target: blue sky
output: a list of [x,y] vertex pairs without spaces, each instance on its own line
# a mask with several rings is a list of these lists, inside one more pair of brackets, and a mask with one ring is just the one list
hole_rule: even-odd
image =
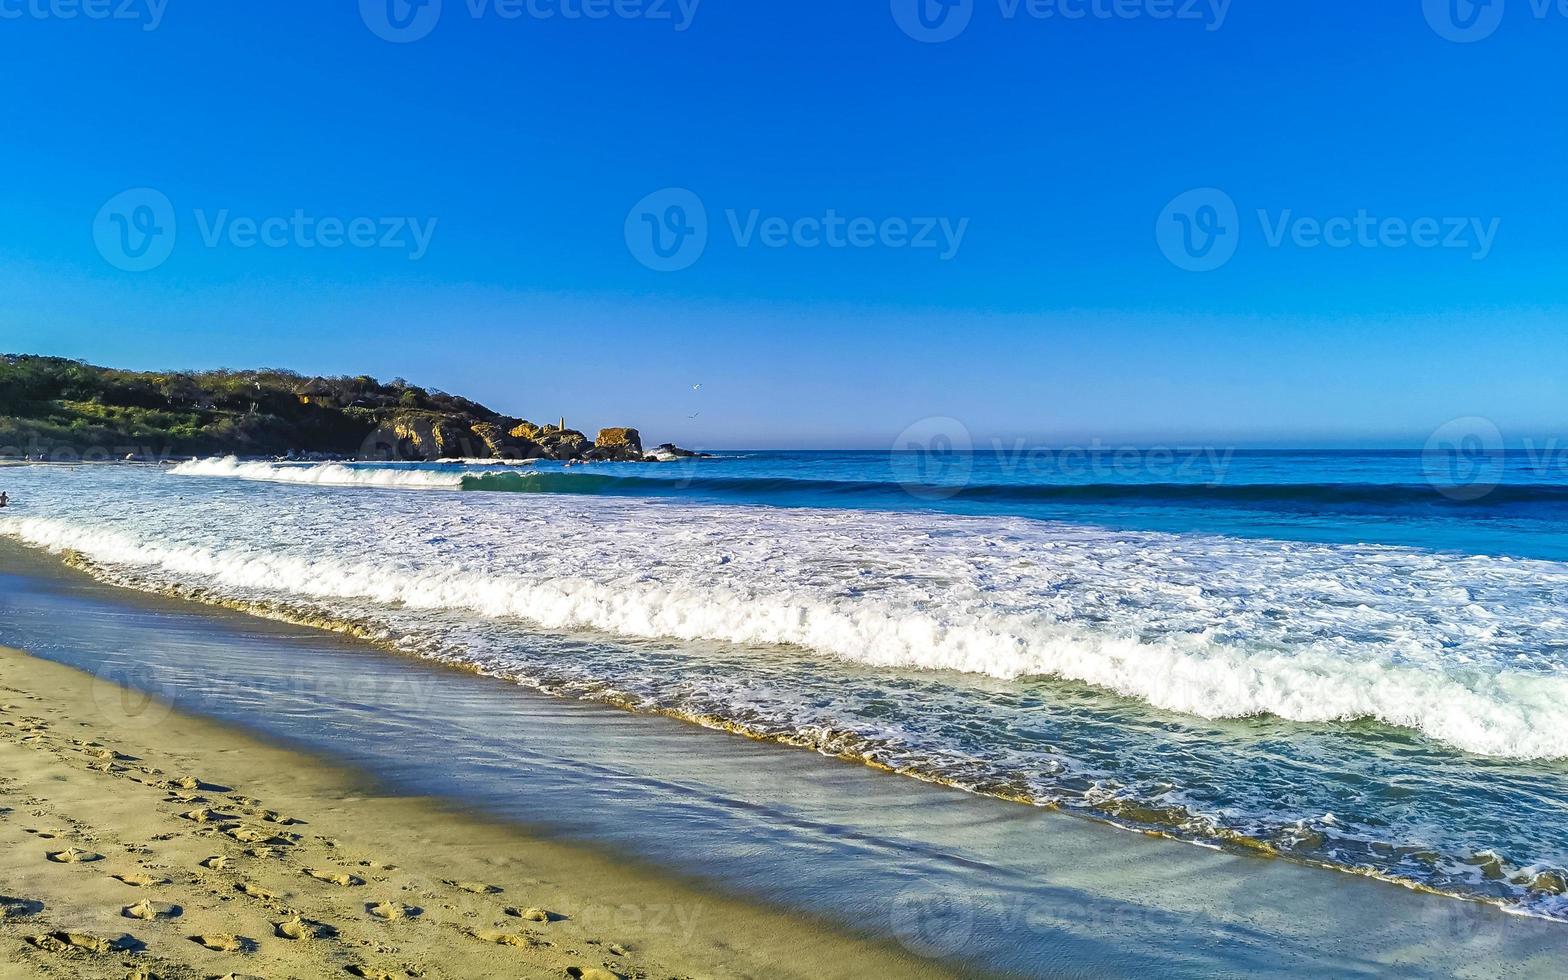
[[[1415,445],[1455,416],[1487,416],[1512,439],[1562,431],[1568,390],[1568,118],[1556,78],[1568,43],[1568,16],[1519,0],[1480,10],[1468,40],[1444,0],[1297,4],[1174,0],[966,0],[923,39],[912,0],[778,4],[612,0],[546,0],[450,0],[409,13],[412,30],[388,42],[385,0],[294,0],[265,7],[172,0],[112,0],[130,18],[65,16],[80,0],[0,0],[0,66],[11,94],[0,105],[0,347],[141,368],[282,365],[308,372],[392,375],[476,397],[501,410],[580,425],[637,424],[652,438],[708,447],[884,446],[924,416],[955,416],[981,440]],[[705,212],[706,247],[664,272],[636,230],[664,228],[673,187]],[[1186,221],[1235,252],[1210,272],[1168,255]],[[116,236],[164,226],[167,257],[147,271],[128,271]],[[376,247],[323,247],[320,222],[369,220]],[[246,220],[277,219],[272,245],[246,246]],[[1185,219],[1166,209],[1180,194],[1205,190]],[[840,248],[825,245],[830,213],[843,223]]]

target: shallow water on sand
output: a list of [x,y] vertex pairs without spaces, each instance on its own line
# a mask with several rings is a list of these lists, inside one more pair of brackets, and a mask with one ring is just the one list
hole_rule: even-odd
[[[602,468],[594,473],[443,466],[304,466],[211,462],[166,473],[150,467],[18,468],[6,473],[20,504],[0,518],[0,535],[86,557],[108,579],[355,629],[399,650],[507,678],[538,690],[697,721],[1002,798],[1054,806],[1181,839],[1373,874],[1554,918],[1568,913],[1568,564],[1542,557],[1246,535],[1209,511],[1210,530],[1143,530],[1144,502],[1100,524],[923,509],[918,498],[901,510],[829,506],[819,486],[815,505],[791,508],[748,498],[783,481],[778,462],[726,461],[689,491],[651,467]],[[1241,490],[1306,536],[1326,519],[1297,513],[1302,499],[1380,501],[1382,524],[1461,540],[1452,528],[1537,521],[1555,506],[1552,486],[1519,483],[1532,500],[1475,505],[1394,482],[1404,472],[1384,461],[1369,462],[1338,490],[1278,482],[1281,462],[1253,462]],[[460,492],[545,475],[563,487],[631,482],[638,492]],[[1185,514],[1212,488],[1157,486]],[[816,484],[843,484],[842,460],[825,461]],[[981,484],[1035,495],[1064,488],[1048,484]],[[1118,498],[1101,487],[1092,496],[1103,511]]]
[[[720,735],[675,721],[538,695],[514,685],[399,658],[315,631],[108,588],[42,559],[0,546],[0,641],[170,697],[180,708],[220,717],[362,766],[397,791],[447,796],[558,835],[595,842],[732,889],[897,939],[922,955],[959,958],[968,972],[1008,970],[1026,974],[1209,976],[1370,973],[1398,966],[1403,976],[1546,975],[1568,948],[1568,934],[1556,924],[1286,863],[1205,851],[818,758],[799,750]],[[675,929],[699,910],[642,909]],[[123,696],[105,683],[102,697]]]

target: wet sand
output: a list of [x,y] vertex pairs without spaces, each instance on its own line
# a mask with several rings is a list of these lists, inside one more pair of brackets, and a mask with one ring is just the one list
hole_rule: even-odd
[[[512,684],[389,653],[337,635],[103,584],[46,556],[0,542],[0,642],[32,650],[49,662],[7,655],[0,664],[32,664],[37,672],[0,683],[49,700],[71,726],[118,736],[72,734],[55,750],[64,761],[151,767],[219,782],[229,793],[154,788],[151,805],[181,833],[198,841],[179,856],[183,873],[211,878],[199,862],[243,842],[178,816],[204,805],[165,797],[172,792],[294,817],[300,863],[281,878],[303,918],[338,928],[341,937],[293,940],[274,931],[292,920],[267,907],[240,934],[274,946],[308,942],[346,955],[291,973],[239,953],[194,970],[154,969],[164,976],[328,976],[378,954],[419,967],[425,942],[402,942],[364,906],[392,900],[430,910],[418,927],[439,922],[426,976],[562,976],[585,961],[523,961],[548,950],[490,946],[466,932],[527,930],[578,954],[620,945],[634,958],[601,957],[618,973],[639,976],[1300,976],[1555,976],[1568,946],[1568,927],[1346,874],[1160,840],[1034,807],[1020,806],[661,718],[538,694]],[[31,923],[2,932],[0,976],[35,976],[57,958],[79,972],[100,953],[43,955],[26,937],[89,926],[146,940],[159,924],[123,918],[117,892],[86,903],[67,891]],[[34,771],[25,798],[57,799],[62,778],[83,778],[70,815],[95,822],[104,801],[146,789],[128,776],[62,767]],[[50,863],[26,833],[14,859],[36,896],[0,864],[0,894],[39,902],[50,874],[90,871],[96,862]],[[380,883],[360,859],[420,869],[409,897],[359,898]],[[47,828],[0,783],[0,832]],[[167,695],[180,712],[166,715],[130,693],[131,711],[100,712],[123,697],[111,680]],[[257,901],[221,879],[217,923]],[[315,835],[359,843],[334,865],[310,849]],[[205,952],[174,919],[174,946],[186,964]],[[572,918],[542,924],[506,915],[506,907],[564,912]],[[89,739],[140,760],[76,759]],[[508,889],[488,896],[453,890],[446,881],[474,881]],[[140,957],[125,954],[94,975],[126,977]],[[305,877],[305,867],[367,879],[364,886]],[[74,846],[135,864],[137,855],[84,841]],[[48,721],[21,692],[0,699]],[[448,915],[420,891],[457,899]],[[496,971],[454,957],[495,955]],[[302,905],[304,895],[350,902],[326,907]],[[75,880],[131,890],[98,874]],[[125,842],[169,849],[175,843],[124,837]],[[264,826],[264,814],[237,812],[240,822]],[[951,957],[943,970],[913,956]]]
[[945,973],[887,944],[858,938],[801,917],[749,904],[641,867],[463,813],[432,800],[381,795],[364,776],[270,744],[232,728],[175,711],[72,668],[0,647],[0,976],[196,978],[247,974],[268,977],[707,977],[941,976]]

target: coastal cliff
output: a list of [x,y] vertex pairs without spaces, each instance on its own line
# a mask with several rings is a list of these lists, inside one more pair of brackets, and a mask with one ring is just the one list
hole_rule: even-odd
[[337,458],[428,460],[447,458],[649,461],[667,458],[664,452],[645,454],[638,429],[623,427],[603,429],[595,439],[561,424],[540,424],[498,413],[472,400],[396,380],[384,383],[370,377],[310,378],[285,370],[185,372],[135,372],[99,367],[67,359],[28,355],[0,355],[0,455],[53,459],[156,458],[177,455],[295,456]]

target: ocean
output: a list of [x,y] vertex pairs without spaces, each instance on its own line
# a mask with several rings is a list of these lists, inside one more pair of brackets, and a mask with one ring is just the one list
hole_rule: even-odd
[[69,556],[107,581],[355,633],[403,653],[491,675],[559,697],[596,701],[810,750],[920,779],[1203,845],[1370,875],[1550,919],[1568,915],[1568,473],[1534,452],[1454,459],[1414,453],[1169,451],[966,453],[741,452],[664,465],[292,464],[205,460],[178,465],[8,466],[0,478],[14,505],[0,514],[0,535]]

